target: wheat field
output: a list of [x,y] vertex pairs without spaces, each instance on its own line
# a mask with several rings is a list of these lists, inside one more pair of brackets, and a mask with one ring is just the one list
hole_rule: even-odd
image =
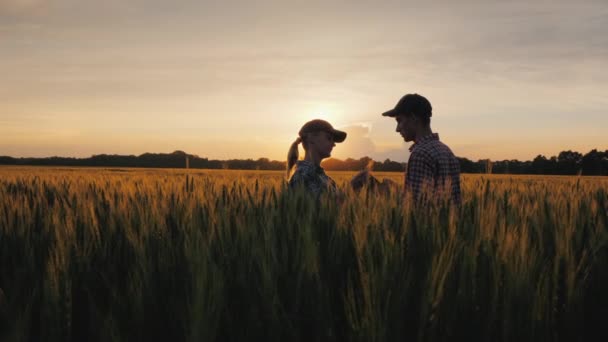
[[[316,201],[303,193],[285,190],[284,172],[209,170],[1,167],[0,172],[0,284],[7,302],[0,310],[1,341],[248,341],[450,341],[460,337],[470,341],[588,341],[598,337],[606,340],[605,324],[608,306],[608,177],[590,177],[462,175],[463,205],[459,209],[442,205],[415,207],[403,200],[400,187],[388,194],[369,191],[354,193],[346,185],[353,172],[329,172],[347,195],[342,203],[327,195]],[[379,173],[375,176],[403,183],[403,174]]]

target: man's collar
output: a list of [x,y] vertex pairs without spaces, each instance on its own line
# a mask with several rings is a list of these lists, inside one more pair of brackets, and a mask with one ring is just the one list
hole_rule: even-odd
[[416,139],[414,144],[410,146],[409,151],[412,152],[416,146],[423,144],[426,142],[435,140],[439,140],[439,136],[438,133],[430,133],[432,134],[425,135],[418,139]]

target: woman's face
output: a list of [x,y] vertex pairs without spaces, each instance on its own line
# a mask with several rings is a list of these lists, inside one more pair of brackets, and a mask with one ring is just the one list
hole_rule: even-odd
[[327,132],[322,131],[309,134],[307,140],[307,146],[309,150],[312,149],[322,158],[327,158],[331,156],[331,153],[335,144],[334,140],[333,135]]

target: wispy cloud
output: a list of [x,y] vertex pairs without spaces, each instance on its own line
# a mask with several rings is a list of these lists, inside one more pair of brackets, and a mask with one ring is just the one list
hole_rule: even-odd
[[[317,104],[331,104],[338,124],[354,126],[350,142],[335,149],[356,155],[401,153],[392,123],[382,122],[382,129],[369,131],[355,123],[376,121],[380,112],[394,105],[404,92],[419,92],[428,96],[437,112],[432,122],[443,133],[492,137],[508,138],[509,130],[527,120],[549,132],[557,124],[584,133],[590,126],[608,124],[599,114],[608,106],[608,69],[604,66],[608,56],[608,6],[604,0],[570,1],[427,1],[310,1],[304,2],[266,1],[184,1],[0,0],[0,73],[7,87],[0,88],[0,119],[26,112],[53,118],[57,111],[90,119],[101,116],[108,120],[94,128],[106,134],[112,125],[138,130],[143,119],[149,131],[167,127],[171,134],[188,129],[203,136],[217,136],[219,132],[235,132],[245,140],[272,128],[271,142],[291,138],[299,123],[315,113]],[[166,125],[166,116],[179,115],[187,128]],[[570,117],[587,112],[571,124],[555,117]],[[284,155],[283,147],[275,147],[269,154]],[[486,135],[469,131],[474,123]],[[64,115],[64,125],[73,124]]]
[[34,13],[43,9],[50,4],[53,0],[2,0],[0,3],[0,18],[4,16],[19,16],[26,15]]

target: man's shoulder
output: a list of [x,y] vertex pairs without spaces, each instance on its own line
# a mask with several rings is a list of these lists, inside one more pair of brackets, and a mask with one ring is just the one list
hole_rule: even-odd
[[411,152],[409,159],[410,162],[415,161],[421,161],[432,160],[434,157],[433,152],[431,149],[427,148],[423,148],[423,146],[419,146]]
[[448,155],[450,156],[454,156],[453,152],[449,146],[443,142],[439,140],[432,140],[422,144],[412,151],[412,155],[416,155],[425,158],[435,158]]

